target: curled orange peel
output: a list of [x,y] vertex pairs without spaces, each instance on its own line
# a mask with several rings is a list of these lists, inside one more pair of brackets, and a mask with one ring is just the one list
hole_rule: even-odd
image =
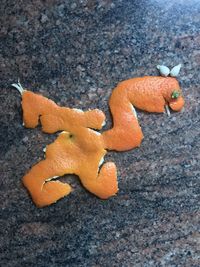
[[52,144],[48,145],[45,151],[47,157],[31,168],[31,169],[23,178],[23,183],[28,190],[35,204],[39,207],[50,205],[71,192],[71,188],[69,184],[53,180],[65,174],[74,174],[78,175],[83,185],[86,189],[100,198],[106,199],[116,194],[118,190],[117,177],[117,173],[115,164],[111,162],[107,162],[101,166],[101,162],[106,153],[102,136],[101,134],[89,128],[101,128],[105,119],[104,113],[99,110],[92,110],[84,112],[75,109],[63,108],[59,107],[52,101],[42,96],[23,89],[22,93],[22,106],[24,123],[26,127],[33,128],[37,126],[40,118],[43,131],[48,133],[52,133],[60,130],[64,130]]
[[109,103],[113,119],[113,128],[101,134],[91,129],[101,129],[104,124],[105,116],[103,112],[97,109],[84,112],[80,110],[60,107],[50,100],[42,96],[23,89],[19,83],[13,85],[19,90],[22,95],[22,100],[23,118],[25,127],[32,128],[37,127],[40,118],[43,132],[52,133],[64,130],[53,143],[47,146],[45,159],[34,166],[23,178],[23,183],[30,193],[35,204],[39,207],[50,205],[71,192],[71,188],[69,184],[60,182],[54,179],[65,174],[77,174],[85,188],[100,198],[105,199],[116,194],[118,190],[116,166],[111,162],[107,162],[100,167],[102,158],[105,156],[107,150],[125,151],[139,146],[143,138],[143,134],[138,121],[134,106],[135,107],[148,112],[164,112],[166,106],[175,111],[180,111],[184,105],[184,101],[180,87],[176,79],[169,77],[168,78],[147,76],[140,78],[135,78],[121,82],[117,86],[113,91]]
[[[124,151],[139,147],[143,138],[143,134],[141,129],[135,112],[134,107],[149,112],[164,112],[166,105],[175,111],[180,111],[184,105],[184,101],[178,81],[174,78],[169,77],[145,76],[146,77],[133,78],[119,83],[112,93],[109,103],[110,108],[113,118],[113,128],[102,133],[106,149],[111,150]],[[174,90],[178,93],[178,98],[172,98]]]

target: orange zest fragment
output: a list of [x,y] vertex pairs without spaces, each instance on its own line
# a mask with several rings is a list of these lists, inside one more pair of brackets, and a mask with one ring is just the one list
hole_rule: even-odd
[[[164,112],[165,105],[169,105],[174,111],[180,111],[184,105],[184,100],[181,94],[181,90],[177,80],[174,78],[169,77],[145,76],[145,77],[129,79],[118,84],[116,88],[113,91],[109,103],[110,108],[113,118],[113,128],[103,133],[104,143],[105,141],[105,147],[109,150],[125,151],[126,150],[132,149],[140,145],[143,138],[143,134],[132,106],[148,112]],[[171,97],[175,89],[181,95],[176,99]]]

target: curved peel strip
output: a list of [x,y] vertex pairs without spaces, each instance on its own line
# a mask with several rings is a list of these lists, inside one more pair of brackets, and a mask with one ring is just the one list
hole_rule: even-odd
[[140,146],[141,142],[143,138],[143,134],[138,122],[137,118],[132,110],[131,105],[142,110],[149,112],[164,112],[165,105],[168,104],[173,110],[178,111],[183,107],[184,103],[183,98],[179,98],[175,100],[171,98],[172,92],[175,90],[181,94],[181,90],[177,81],[175,78],[168,77],[152,76],[145,76],[145,77],[129,79],[118,84],[116,88],[113,91],[109,102],[110,108],[113,118],[113,128],[103,133],[104,143],[105,141],[105,147],[110,150],[125,151]]

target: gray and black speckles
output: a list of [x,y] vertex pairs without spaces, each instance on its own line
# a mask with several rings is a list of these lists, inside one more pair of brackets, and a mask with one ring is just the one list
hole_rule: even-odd
[[[0,185],[0,260],[2,266],[12,267],[25,266],[77,267],[92,266],[139,266],[199,266],[199,234],[200,228],[199,224],[200,148],[200,95],[199,91],[200,55],[199,50],[200,6],[199,1],[192,0],[152,1],[112,0],[95,1],[87,0],[67,1],[53,0],[19,1],[1,0],[1,22],[0,84],[1,144],[0,159],[1,172]],[[123,153],[109,152],[104,160],[116,162],[118,168],[119,192],[116,197],[103,201],[90,194],[81,186],[76,177],[68,176],[61,179],[69,181],[75,189],[70,196],[45,209],[36,209],[21,182],[22,176],[32,165],[43,158],[43,148],[57,137],[41,133],[40,127],[34,130],[22,128],[20,95],[9,85],[20,78],[23,86],[47,96],[61,105],[85,109],[98,107],[106,112],[107,122],[105,129],[110,127],[111,123],[108,107],[108,100],[112,90],[118,82],[132,77],[159,74],[155,66],[162,64],[172,67],[180,63],[183,65],[179,79],[186,102],[184,113],[173,113],[170,118],[163,114],[149,114],[138,112],[139,120],[145,137],[140,148]]]

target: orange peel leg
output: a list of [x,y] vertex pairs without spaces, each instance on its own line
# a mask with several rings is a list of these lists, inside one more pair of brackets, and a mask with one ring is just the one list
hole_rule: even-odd
[[[180,111],[184,105],[184,100],[181,94],[180,86],[175,78],[167,77],[145,76],[145,77],[129,79],[118,84],[116,88],[114,89],[109,102],[110,109],[113,117],[113,128],[103,133],[104,143],[105,141],[105,147],[109,150],[125,151],[140,146],[141,142],[143,138],[143,134],[138,122],[133,106],[142,110],[149,112],[164,112],[165,109],[165,105],[169,105],[174,111]],[[175,90],[180,95],[177,99],[173,99],[172,95]]]
[[[112,162],[108,162],[104,164],[100,170],[99,174],[96,175],[97,170],[94,170],[90,177],[83,173],[80,177],[81,177],[82,184],[87,188],[87,190],[91,192],[97,196],[102,199],[106,199],[116,194],[118,190],[117,175],[116,165]],[[93,178],[96,177],[95,179]]]
[[62,183],[58,181],[51,181],[51,179],[54,179],[54,176],[58,176],[60,169],[55,168],[55,162],[54,162],[50,160],[45,160],[40,162],[31,168],[31,169],[23,178],[23,183],[24,185],[28,190],[31,195],[34,202],[38,207],[43,207],[50,204],[54,203],[61,198],[67,195],[71,192],[71,188],[70,185]]
[[[94,131],[82,127],[78,127],[73,131],[73,136],[66,132],[62,132],[55,141],[46,148],[46,159],[33,166],[31,170],[23,177],[23,183],[30,193],[35,204],[39,207],[43,207],[51,204],[70,193],[71,189],[69,185],[58,181],[50,181],[56,176],[61,176],[65,174],[77,174],[86,189],[102,199],[108,198],[116,194],[118,190],[116,168],[114,163],[105,163],[98,174],[99,165],[102,158],[107,153],[105,152],[101,135],[99,135]],[[88,146],[88,139],[91,144],[92,145]]]

